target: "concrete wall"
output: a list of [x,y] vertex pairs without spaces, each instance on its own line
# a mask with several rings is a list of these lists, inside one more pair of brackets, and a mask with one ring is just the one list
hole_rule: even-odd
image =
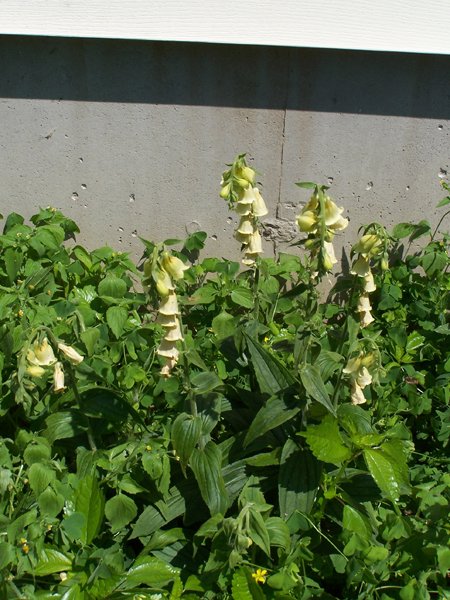
[[[266,233],[269,240],[287,243],[296,235],[293,220],[308,193],[293,184],[300,179],[331,183],[331,193],[346,209],[351,221],[344,243],[353,240],[359,224],[377,219],[388,225],[400,220],[437,219],[434,207],[443,194],[438,184],[450,167],[450,56],[441,56],[264,47],[0,36],[0,154],[1,212],[17,211],[28,216],[40,206],[55,205],[79,223],[82,232],[77,240],[92,247],[107,243],[138,258],[142,250],[137,236],[158,241],[201,229],[209,232],[208,252],[229,257],[238,257],[237,244],[232,240],[233,224],[224,201],[218,197],[220,174],[235,154],[245,151],[261,173],[263,192],[271,212]],[[265,247],[269,255],[274,244],[269,241]]]

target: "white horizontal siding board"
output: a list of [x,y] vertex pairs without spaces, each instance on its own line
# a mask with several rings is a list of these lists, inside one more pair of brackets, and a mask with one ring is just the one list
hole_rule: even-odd
[[0,34],[179,41],[347,49],[450,54],[450,0],[205,0],[0,0]]

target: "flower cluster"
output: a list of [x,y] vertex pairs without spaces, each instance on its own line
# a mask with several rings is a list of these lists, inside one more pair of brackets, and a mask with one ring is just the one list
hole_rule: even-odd
[[369,294],[376,290],[376,286],[370,264],[371,258],[378,255],[382,249],[383,240],[375,233],[373,234],[364,234],[361,238],[352,248],[352,255],[357,255],[357,258],[352,267],[351,273],[357,275],[362,278],[363,284],[363,289],[358,301],[357,311],[360,316],[360,326],[364,328],[374,321],[371,311],[371,307]]
[[[55,392],[60,392],[65,390],[65,378],[64,374],[63,363],[57,360],[53,349],[46,336],[41,341],[36,340],[28,351],[26,356],[28,365],[26,371],[31,377],[41,377],[47,372],[45,368],[53,367],[53,388]],[[72,347],[67,345],[62,342],[57,342],[57,350],[74,365],[79,364],[85,359]]]
[[365,403],[366,399],[363,393],[363,389],[372,383],[373,377],[371,373],[376,363],[376,358],[374,353],[370,352],[360,352],[358,356],[349,359],[346,366],[343,370],[344,373],[350,375],[351,385],[351,396],[352,404],[356,405]]
[[235,211],[239,217],[239,223],[234,236],[243,246],[244,255],[242,262],[248,266],[254,265],[257,257],[263,252],[261,235],[259,229],[258,219],[269,213],[264,200],[258,188],[254,186],[256,175],[255,171],[246,164],[244,155],[239,155],[231,166],[229,170],[223,173],[221,184],[222,188],[220,193],[221,197],[227,200],[231,209]]
[[161,370],[162,377],[169,377],[179,358],[179,351],[176,342],[183,341],[178,304],[174,282],[183,279],[185,270],[189,268],[179,258],[172,256],[170,252],[166,251],[159,252],[157,247],[152,257],[144,263],[144,275],[148,278],[152,278],[156,285],[156,289],[160,300],[158,310],[157,322],[166,331],[156,352],[166,361]]
[[310,250],[312,259],[318,258],[318,270],[327,272],[332,270],[333,266],[337,261],[332,242],[336,233],[345,229],[348,224],[348,220],[342,216],[343,208],[336,205],[330,197],[325,192],[326,186],[316,186],[314,191],[308,202],[297,217],[297,224],[301,232],[308,234],[308,238],[304,243],[306,248]]

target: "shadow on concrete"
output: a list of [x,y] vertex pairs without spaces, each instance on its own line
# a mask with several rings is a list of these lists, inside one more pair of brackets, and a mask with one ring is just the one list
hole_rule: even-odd
[[15,36],[0,36],[0,98],[12,98],[211,106],[270,109],[386,115],[440,119],[450,119],[450,56],[445,56],[391,53],[208,44]]

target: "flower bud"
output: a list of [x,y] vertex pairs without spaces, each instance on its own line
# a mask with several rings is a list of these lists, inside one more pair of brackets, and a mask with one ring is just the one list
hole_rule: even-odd
[[382,242],[378,235],[372,234],[364,234],[361,238],[353,247],[353,252],[361,254],[366,257],[377,253],[378,249]]
[[45,374],[45,369],[40,366],[36,365],[29,365],[26,369],[26,373],[29,375],[34,378],[39,378],[43,375]]
[[231,183],[227,183],[227,184],[223,186],[220,192],[220,196],[225,199],[228,198],[229,195],[231,190]]
[[305,232],[311,232],[317,230],[317,216],[313,211],[309,210],[304,210],[301,214],[297,216],[297,224],[300,231]]

